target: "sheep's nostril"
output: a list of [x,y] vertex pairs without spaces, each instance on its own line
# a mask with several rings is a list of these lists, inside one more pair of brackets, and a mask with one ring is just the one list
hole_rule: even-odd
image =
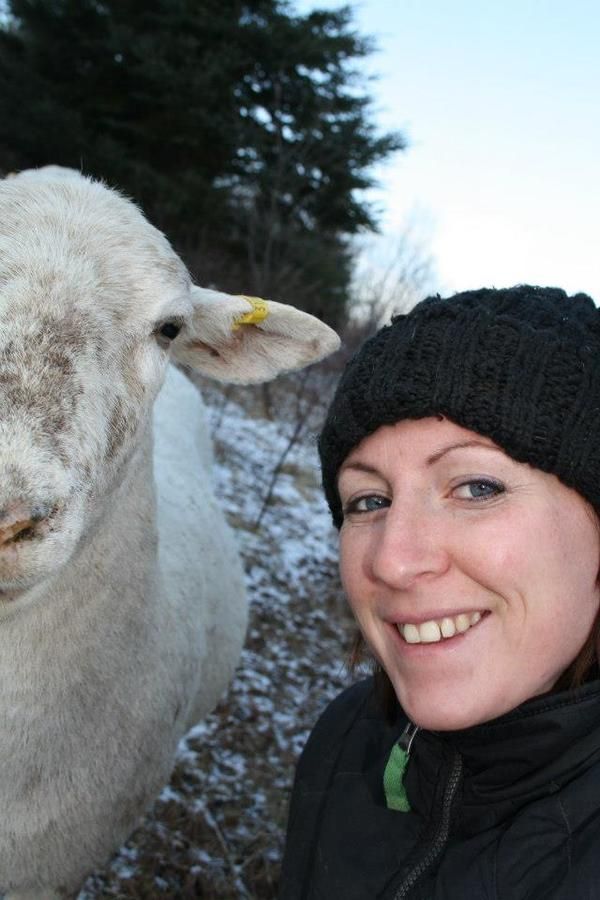
[[11,523],[10,525],[0,526],[0,546],[4,546],[10,543],[14,543],[34,536],[34,529],[37,519],[30,518]]
[[47,531],[48,521],[57,508],[45,503],[39,503],[32,506],[22,501],[15,501],[0,510],[0,549],[11,545],[41,536]]

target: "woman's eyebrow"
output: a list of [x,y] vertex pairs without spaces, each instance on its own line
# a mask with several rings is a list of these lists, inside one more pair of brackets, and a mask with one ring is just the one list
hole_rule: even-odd
[[[477,447],[502,453],[501,448],[495,446],[477,439],[472,439],[459,442],[444,447],[427,457],[425,462],[428,466],[434,464],[438,461],[445,455],[450,452],[457,449],[473,447]],[[378,475],[379,471],[376,467],[357,460],[346,463],[344,463],[340,469],[339,476],[346,471],[351,470],[363,472],[370,474]]]
[[372,474],[378,474],[378,470],[374,467],[362,462],[357,461],[341,465],[343,466],[340,469],[339,475],[348,470],[355,470]]
[[431,465],[437,462],[445,455],[453,450],[472,447],[477,447],[502,453],[504,452],[500,448],[486,442],[475,439],[471,439],[469,440],[452,444],[437,451],[428,457],[426,461],[426,465]]

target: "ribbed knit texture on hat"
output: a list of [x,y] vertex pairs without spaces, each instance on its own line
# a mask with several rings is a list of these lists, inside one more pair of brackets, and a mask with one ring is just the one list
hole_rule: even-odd
[[600,315],[591,298],[582,293],[569,297],[560,289],[523,285],[503,290],[485,289],[457,294],[449,298],[431,297],[418,304],[409,314],[398,316],[365,344],[346,367],[329,410],[319,441],[324,490],[336,525],[340,527],[343,516],[336,484],[338,469],[352,449],[382,425],[440,414],[460,425],[490,438],[513,458],[554,474],[600,509]]

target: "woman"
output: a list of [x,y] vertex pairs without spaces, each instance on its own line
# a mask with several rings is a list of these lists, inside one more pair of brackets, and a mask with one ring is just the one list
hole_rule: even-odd
[[326,710],[311,735],[300,762],[293,793],[280,896],[283,900],[492,900],[575,900],[600,897],[600,684],[597,680],[600,532],[600,313],[585,294],[569,298],[560,290],[521,286],[506,290],[485,290],[426,300],[369,340],[345,370],[319,439],[324,488],[340,538],[342,582],[363,638],[376,661],[375,675],[344,692]]

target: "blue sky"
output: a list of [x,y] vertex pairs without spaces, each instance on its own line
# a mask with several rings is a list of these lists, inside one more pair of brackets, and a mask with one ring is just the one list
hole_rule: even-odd
[[[364,0],[353,4],[358,31],[374,36],[380,49],[368,62],[367,70],[380,76],[372,87],[377,120],[384,129],[400,128],[410,141],[409,149],[378,172],[382,188],[372,196],[383,210],[382,223],[385,236],[395,235],[411,217],[422,220],[435,261],[440,290],[451,291],[486,285],[503,286],[519,282],[557,285],[571,292],[586,291],[600,303],[600,4],[592,0],[452,0]],[[298,12],[343,5],[331,0],[296,0]]]

